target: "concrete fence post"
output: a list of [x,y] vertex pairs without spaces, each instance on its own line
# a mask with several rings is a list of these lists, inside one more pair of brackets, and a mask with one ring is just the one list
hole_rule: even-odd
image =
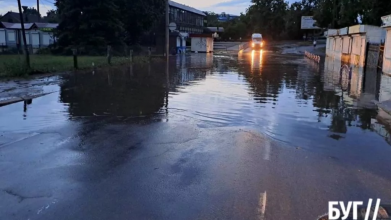
[[112,52],[111,54],[112,50],[112,48],[109,44],[107,47],[107,56],[108,64],[111,65],[111,64]]
[[78,69],[78,65],[77,54],[77,49],[72,49],[73,53],[73,59],[74,65],[74,69]]

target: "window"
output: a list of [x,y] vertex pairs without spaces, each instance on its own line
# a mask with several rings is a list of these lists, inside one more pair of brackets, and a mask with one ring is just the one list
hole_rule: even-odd
[[178,9],[174,8],[173,11],[173,13],[174,19],[172,20],[177,21],[178,21]]
[[8,31],[8,41],[10,41],[15,42],[16,40],[16,36],[14,31]]

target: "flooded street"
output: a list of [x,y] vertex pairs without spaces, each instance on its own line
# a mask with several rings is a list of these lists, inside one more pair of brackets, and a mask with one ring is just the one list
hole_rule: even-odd
[[[195,54],[170,58],[168,75],[165,63],[157,61],[151,64],[116,67],[82,73],[61,75],[58,85],[48,84],[51,93],[38,98],[0,107],[0,177],[0,219],[262,219],[314,219],[327,211],[329,200],[343,201],[366,200],[370,198],[381,198],[383,202],[391,202],[391,137],[391,117],[377,107],[376,103],[391,99],[391,78],[371,70],[352,69],[351,74],[340,69],[342,63],[327,59],[319,65],[301,55],[283,53],[277,49],[267,48],[259,51],[241,52],[237,55]],[[260,201],[267,193],[266,213],[261,212]]]

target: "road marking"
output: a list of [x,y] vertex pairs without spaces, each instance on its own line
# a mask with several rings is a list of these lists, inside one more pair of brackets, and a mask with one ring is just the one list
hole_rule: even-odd
[[30,138],[36,136],[40,134],[41,133],[31,133],[24,137],[8,143],[6,143],[2,145],[0,145],[0,149],[5,147],[8,146],[9,146],[16,143]]
[[266,190],[264,193],[260,193],[260,196],[258,206],[258,219],[261,220],[265,220],[266,203],[267,201],[267,195]]
[[270,141],[266,140],[265,147],[264,161],[265,160],[270,160],[271,145]]

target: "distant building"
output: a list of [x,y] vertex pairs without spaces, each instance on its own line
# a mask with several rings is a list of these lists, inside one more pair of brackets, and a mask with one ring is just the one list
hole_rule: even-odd
[[[177,25],[177,29],[174,31],[170,31],[170,52],[175,52],[180,53],[185,52],[186,48],[186,38],[189,38],[190,34],[202,34],[204,31],[204,22],[206,15],[202,11],[189,6],[178,3],[173,1],[169,1],[169,21],[174,23]],[[154,31],[156,36],[156,51],[159,53],[165,53],[165,20],[163,19],[157,26]]]
[[230,14],[223,13],[218,16],[218,21],[221,22],[225,22],[235,19],[239,18],[239,16]]
[[[20,17],[19,13],[13,12],[7,12],[5,15],[0,18],[1,23],[2,22],[15,23],[20,23]],[[33,14],[23,14],[24,22],[29,23],[39,22],[41,19],[39,15]]]
[[206,15],[201,11],[191,7],[172,1],[169,2],[170,6],[169,10],[170,16],[170,22],[172,22],[176,23],[178,31],[187,33],[192,34],[199,34],[203,33],[204,21],[204,19]]
[[[54,29],[57,28],[58,24],[40,23],[25,23],[24,25],[26,37],[26,42],[32,53],[36,52],[38,49],[47,47],[54,43],[55,39],[53,33]],[[1,48],[0,52],[14,48],[20,48],[23,44],[23,37],[21,29],[22,29],[21,23],[0,22],[0,48]]]

